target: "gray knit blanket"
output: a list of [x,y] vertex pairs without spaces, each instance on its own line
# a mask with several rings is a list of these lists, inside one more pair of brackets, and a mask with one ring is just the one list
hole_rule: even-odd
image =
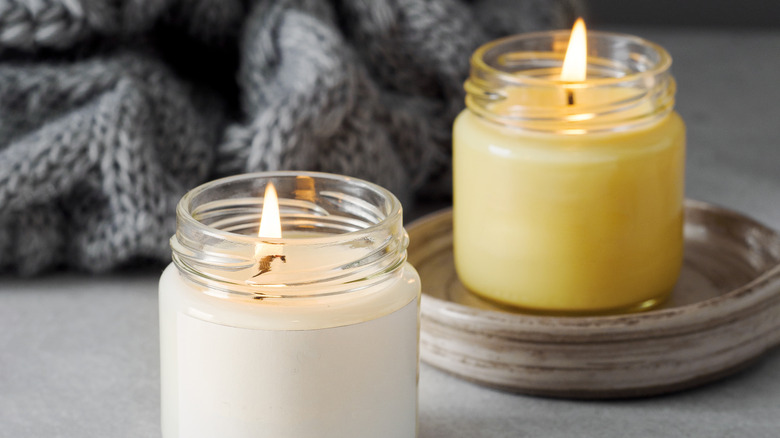
[[58,268],[101,271],[138,262],[171,260],[168,240],[175,230],[175,204],[189,188],[213,178],[242,172],[292,169],[324,171],[355,176],[383,185],[405,200],[421,197],[448,197],[449,189],[451,121],[463,106],[462,84],[468,74],[469,55],[477,46],[496,37],[531,30],[566,27],[577,13],[577,0],[277,0],[0,0],[0,271],[27,274]]

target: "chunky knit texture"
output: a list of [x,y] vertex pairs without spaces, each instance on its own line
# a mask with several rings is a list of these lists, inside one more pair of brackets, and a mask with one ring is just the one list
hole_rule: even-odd
[[450,193],[450,126],[463,104],[462,84],[468,74],[469,54],[481,44],[496,37],[517,32],[567,26],[577,13],[576,0],[268,0],[0,0],[0,271],[28,274],[55,267],[100,271],[141,260],[169,261],[168,239],[175,230],[175,204],[185,191],[213,177],[252,171],[291,169],[327,171],[360,177],[385,186],[405,200],[413,196],[444,197]]

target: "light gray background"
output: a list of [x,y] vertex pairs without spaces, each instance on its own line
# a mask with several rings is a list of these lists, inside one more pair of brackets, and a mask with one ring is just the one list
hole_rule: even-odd
[[[30,279],[0,278],[0,438],[33,437],[159,437],[159,388],[156,285],[161,269],[146,269],[94,277],[74,273],[49,275]],[[692,198],[712,202],[747,213],[774,228],[780,230],[780,149],[777,138],[780,133],[780,56],[780,30],[678,30],[655,28],[624,28],[628,32],[659,42],[672,53],[679,90],[677,107],[688,127],[687,195]],[[598,402],[567,401],[520,396],[487,389],[464,382],[423,365],[420,382],[420,422],[422,438],[499,437],[777,437],[780,430],[780,351],[775,350],[744,372],[705,387],[663,397],[626,401]]]
[[691,26],[702,27],[780,27],[780,2],[771,0],[621,0],[585,0],[588,20],[591,24],[600,27],[615,25]]

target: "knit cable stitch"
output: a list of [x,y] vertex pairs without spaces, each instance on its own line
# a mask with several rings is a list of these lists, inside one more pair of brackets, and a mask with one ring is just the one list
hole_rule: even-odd
[[463,106],[462,84],[468,73],[468,54],[485,41],[509,33],[568,25],[578,8],[576,0],[255,0],[0,0],[0,272],[31,274],[55,267],[102,271],[142,260],[169,261],[168,239],[175,230],[175,204],[185,191],[211,178],[248,171],[298,169],[340,173],[363,178],[385,186],[405,201],[417,196],[449,197],[451,123]]

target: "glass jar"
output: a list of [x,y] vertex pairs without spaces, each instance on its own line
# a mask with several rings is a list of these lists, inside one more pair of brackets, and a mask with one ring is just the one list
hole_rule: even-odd
[[674,109],[675,82],[670,72],[671,58],[662,47],[634,36],[591,31],[588,36],[587,79],[581,82],[564,82],[559,79],[570,31],[551,31],[514,36],[488,43],[472,54],[470,79],[465,83],[467,108],[456,119],[453,135],[454,209],[454,246],[457,272],[464,285],[476,294],[503,305],[532,312],[559,314],[617,313],[651,308],[662,302],[672,291],[680,271],[683,253],[683,194],[685,131],[683,122]]
[[[164,438],[351,437],[416,437],[420,281],[415,269],[406,262],[407,236],[402,226],[402,210],[399,201],[385,189],[358,179],[320,173],[277,172],[241,175],[209,182],[185,194],[177,208],[177,233],[172,238],[173,262],[163,273],[159,286],[160,312],[162,403],[162,426]],[[278,192],[283,238],[258,237],[264,189],[272,181]]]

